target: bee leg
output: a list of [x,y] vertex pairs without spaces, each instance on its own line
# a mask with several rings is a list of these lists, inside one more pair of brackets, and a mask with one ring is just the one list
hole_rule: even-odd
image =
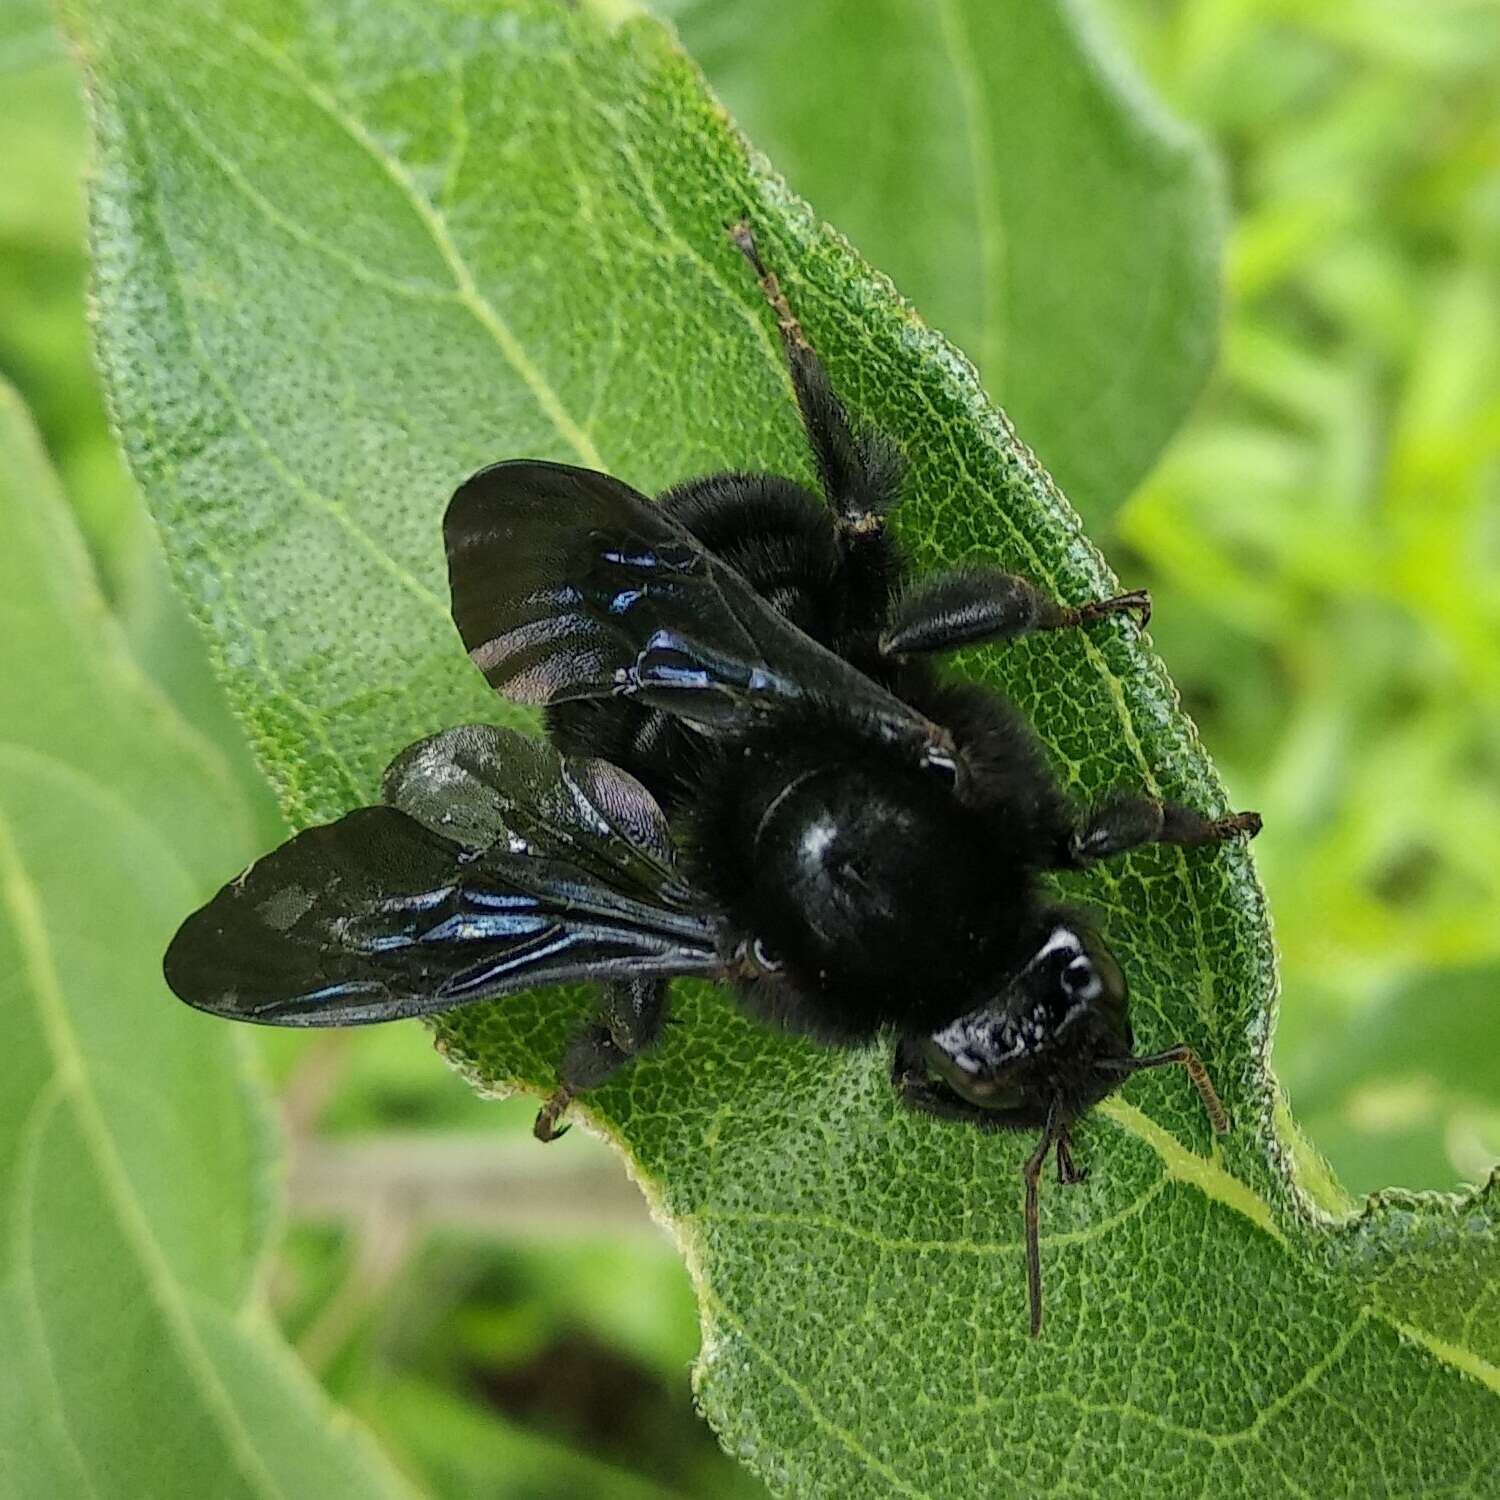
[[763,261],[748,221],[742,220],[728,229],[731,238],[753,269],[776,318],[798,405],[825,495],[836,514],[841,535],[849,545],[882,532],[884,515],[898,502],[905,468],[904,458],[893,440],[874,429],[856,430],[831,385],[827,371],[810,344],[776,277]]
[[559,1126],[558,1122],[565,1113],[574,1096],[571,1090],[564,1086],[559,1086],[545,1101],[534,1120],[533,1133],[535,1138],[544,1143],[560,1139],[571,1127],[566,1124]]
[[[1047,1156],[1054,1146],[1063,1151],[1062,1142],[1067,1133],[1059,1102],[1054,1098],[1049,1107],[1042,1135],[1031,1155],[1024,1164],[1022,1173],[1025,1190],[1024,1219],[1027,1260],[1028,1297],[1030,1310],[1030,1333],[1033,1338],[1039,1337],[1042,1325],[1042,1293],[1039,1222],[1039,1187],[1041,1175]],[[1059,1177],[1063,1169],[1059,1159]]]
[[[1049,1153],[1056,1147],[1059,1182],[1070,1185],[1083,1181],[1086,1172],[1078,1168],[1072,1156],[1070,1136],[1060,1101],[1054,1098],[1049,1105],[1042,1136],[1021,1169],[1025,1191],[1024,1218],[1031,1337],[1038,1337],[1042,1326],[1042,1299],[1039,1220],[1039,1189],[1041,1174]],[[892,1082],[901,1100],[910,1107],[944,1118],[961,1120],[990,1130],[1001,1128],[993,1113],[962,1099],[944,1085],[932,1081],[925,1072],[918,1037],[907,1035],[899,1040],[893,1061]]]
[[963,646],[1010,639],[1036,632],[1079,627],[1112,614],[1137,613],[1141,629],[1149,622],[1152,601],[1143,589],[1074,607],[1062,605],[1022,577],[985,566],[971,564],[929,577],[906,593],[892,611],[881,639],[881,651],[888,655],[924,654],[956,649]]
[[1057,1178],[1060,1185],[1069,1186],[1082,1183],[1088,1175],[1087,1169],[1078,1166],[1073,1158],[1070,1133],[1065,1126],[1059,1130],[1056,1139],[1056,1158]]
[[1192,809],[1136,795],[1112,799],[1091,810],[1069,835],[1057,868],[1080,868],[1150,842],[1192,847],[1215,844],[1238,836],[1254,837],[1263,825],[1259,813],[1246,811],[1211,819]]
[[556,1140],[570,1127],[558,1124],[576,1095],[597,1086],[658,1041],[667,1021],[667,980],[635,979],[608,984],[600,1015],[587,1023],[571,1040],[559,1068],[559,1087],[549,1096],[538,1113],[532,1132],[539,1141]]
[[1223,1135],[1231,1130],[1230,1118],[1204,1065],[1195,1050],[1185,1043],[1178,1043],[1157,1054],[1103,1060],[1100,1067],[1125,1075],[1162,1066],[1179,1065],[1183,1067],[1200,1096],[1215,1132]]

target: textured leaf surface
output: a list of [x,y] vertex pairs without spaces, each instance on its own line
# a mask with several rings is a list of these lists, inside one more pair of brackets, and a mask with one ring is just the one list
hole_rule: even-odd
[[[747,209],[841,389],[906,445],[914,473],[901,528],[924,564],[977,553],[1007,562],[1073,600],[1114,586],[1047,476],[981,395],[971,368],[747,152],[666,32],[641,17],[487,0],[437,10],[352,2],[307,14],[281,5],[75,5],[75,26],[93,79],[100,162],[94,213],[104,363],[130,459],[158,514],[182,585],[221,647],[228,684],[295,816],[324,818],[375,795],[380,766],[411,738],[465,718],[503,716],[464,657],[447,617],[437,521],[453,485],[486,460],[525,455],[601,464],[644,490],[727,464],[808,472],[772,326],[721,226]],[[699,1398],[727,1444],[789,1495],[1231,1494],[1493,1490],[1500,1458],[1500,1370],[1410,1291],[1430,1248],[1384,1208],[1368,1221],[1385,1257],[1380,1278],[1361,1274],[1289,1178],[1296,1140],[1272,1127],[1277,1103],[1263,1064],[1274,985],[1269,937],[1247,854],[1150,850],[1077,886],[1100,910],[1134,985],[1141,1044],[1188,1039],[1203,1050],[1238,1125],[1216,1144],[1181,1078],[1142,1077],[1080,1132],[1090,1179],[1044,1199],[1048,1327],[1040,1343],[1026,1340],[1017,1167],[1028,1146],[903,1113],[892,1098],[880,1049],[835,1056],[752,1027],[712,990],[684,988],[667,1045],[590,1102],[681,1242],[704,1302]],[[1124,625],[977,656],[966,665],[1025,705],[1079,794],[1142,784],[1210,809],[1224,806],[1220,787],[1157,662]],[[587,997],[542,996],[454,1014],[441,1030],[448,1054],[485,1083],[543,1087]],[[1491,1198],[1451,1211],[1488,1244]]]
[[17,1496],[80,1497],[388,1495],[403,1493],[362,1439],[330,1432],[327,1405],[266,1323],[253,1285],[267,1228],[266,1129],[232,1036],[161,1000],[160,946],[205,885],[195,870],[244,856],[243,822],[214,759],[153,695],[118,642],[34,433],[9,388],[0,385],[0,633],[8,644],[0,696],[0,1330],[7,1373],[0,1383],[0,1492]]
[[1179,422],[1208,374],[1217,337],[1221,208],[1217,178],[1204,143],[1157,105],[1098,27],[1090,0],[800,0],[657,0],[743,127],[801,194],[891,276],[929,321],[973,357],[987,390],[1005,409],[1088,523],[1098,525],[1130,494]]

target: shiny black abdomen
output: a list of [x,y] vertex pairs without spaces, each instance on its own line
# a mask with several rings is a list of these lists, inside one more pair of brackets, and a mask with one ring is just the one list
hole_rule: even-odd
[[880,747],[852,740],[847,733],[789,743],[780,735],[747,746],[700,789],[691,854],[695,875],[726,909],[734,926],[772,973],[745,986],[745,999],[771,1018],[832,1041],[870,1037],[883,1023],[934,1024],[984,996],[984,987],[1014,951],[1032,877],[1027,863],[995,845],[993,822],[958,805],[943,777],[890,760]]
[[659,711],[622,698],[559,703],[547,711],[548,732],[563,753],[600,756],[639,778],[669,815],[697,882],[730,917],[730,936],[745,952],[741,997],[762,1017],[832,1041],[863,1041],[887,1023],[928,1029],[991,997],[996,976],[1012,968],[1037,866],[1070,825],[1030,729],[1001,698],[971,685],[943,683],[925,661],[884,658],[876,643],[902,569],[897,551],[886,531],[841,532],[830,509],[802,486],[772,475],[720,474],[677,486],[659,502],[799,628],[949,730],[965,755],[970,798],[960,799],[949,779],[896,757],[844,704],[815,702],[744,738],[708,736]]

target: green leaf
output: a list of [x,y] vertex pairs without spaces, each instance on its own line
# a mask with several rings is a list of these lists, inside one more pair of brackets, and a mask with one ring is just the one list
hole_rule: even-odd
[[0,1384],[0,1485],[8,1494],[59,1497],[394,1495],[404,1493],[356,1434],[332,1432],[326,1405],[268,1325],[256,1284],[268,1227],[267,1124],[246,1079],[237,1040],[167,999],[160,978],[161,945],[204,890],[203,872],[244,856],[243,821],[215,756],[175,719],[135,668],[106,615],[64,502],[18,399],[0,385],[0,505],[7,541],[0,553],[0,632],[8,646],[0,693],[0,1330],[8,1374]]
[[249,847],[250,825],[229,766],[217,748],[190,729],[134,663],[100,593],[71,514],[18,399],[8,386],[0,386],[0,448],[6,464],[0,483],[5,502],[6,546],[0,549],[0,638],[6,641],[3,724],[7,751],[41,757],[84,781],[109,788],[123,807],[169,834],[179,861],[202,884],[222,875],[224,861]]
[[60,54],[60,47],[49,9],[41,0],[13,0],[0,14],[0,77],[23,72]]
[[1329,1265],[1333,1275],[1353,1281],[1367,1309],[1446,1361],[1494,1388],[1494,1371],[1500,1367],[1500,1245],[1494,1211],[1500,1172],[1492,1173],[1487,1191],[1468,1200],[1451,1194],[1390,1191],[1372,1195],[1363,1213],[1328,1238]]
[[[531,454],[603,465],[645,490],[725,465],[809,472],[772,323],[722,227],[744,211],[849,401],[906,445],[913,477],[899,526],[924,567],[976,553],[1016,567],[1069,600],[1098,597],[1116,586],[1050,480],[981,393],[972,369],[745,147],[667,32],[646,18],[523,0],[474,0],[442,10],[351,0],[306,14],[268,1],[229,8],[74,1],[73,24],[92,79],[99,161],[94,216],[102,357],[129,458],[158,515],[180,583],[221,644],[228,685],[294,815],[307,821],[373,798],[385,759],[419,733],[507,711],[482,689],[447,620],[438,518],[455,483],[485,460]],[[658,1054],[590,1097],[588,1116],[619,1148],[689,1260],[704,1314],[698,1397],[727,1444],[783,1494],[1262,1494],[1271,1489],[1484,1492],[1500,1460],[1500,1369],[1416,1304],[1399,1315],[1333,1252],[1343,1242],[1292,1179],[1289,1158],[1302,1155],[1264,1066],[1275,986],[1269,935],[1247,853],[1153,849],[1071,886],[1099,907],[1135,988],[1136,1033],[1145,1048],[1186,1038],[1202,1049],[1238,1127],[1218,1143],[1182,1078],[1140,1077],[1082,1127],[1087,1184],[1045,1195],[1046,1332],[1026,1338],[1018,1169],[1030,1142],[964,1130],[898,1108],[881,1048],[834,1054],[754,1026],[713,990],[681,986],[678,1025]],[[1156,658],[1124,625],[972,655],[966,670],[1010,693],[1035,722],[1075,793],[1142,785],[1213,811],[1225,805],[1213,771]],[[454,1013],[439,1028],[447,1054],[484,1084],[543,1089],[587,999],[528,997]],[[1375,1211],[1394,1261],[1422,1253],[1384,1209]],[[1495,1190],[1460,1211],[1488,1238]]]
[[985,384],[1091,526],[1100,527],[1143,477],[1199,392],[1212,365],[1218,333],[1222,207],[1218,173],[1202,139],[1164,111],[1102,29],[1088,0],[801,0],[657,0],[742,125],[799,191],[885,271],[933,324],[972,356]]
[[13,0],[0,14],[0,77],[4,77],[5,107],[0,113],[0,159],[21,169],[0,173],[0,330],[0,368],[12,374],[43,435],[98,569],[100,585],[145,671],[190,723],[215,742],[209,752],[235,780],[260,837],[270,838],[283,826],[279,812],[224,701],[223,691],[207,659],[204,639],[169,583],[151,521],[126,473],[109,428],[95,368],[82,293],[87,274],[83,180],[87,130],[79,79],[68,59],[49,5],[35,0]]

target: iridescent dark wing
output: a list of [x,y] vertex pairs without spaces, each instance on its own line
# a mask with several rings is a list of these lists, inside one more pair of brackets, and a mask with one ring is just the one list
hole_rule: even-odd
[[253,865],[184,923],[166,954],[165,977],[177,996],[198,1008],[235,1019],[282,1025],[350,1025],[414,1016],[557,982],[722,972],[717,919],[678,875],[661,811],[638,782],[600,760],[563,759],[526,735],[469,725],[417,744],[398,757],[386,775],[387,806],[356,810],[334,823],[305,831]]
[[640,892],[674,907],[689,909],[702,905],[677,874],[674,849],[664,815],[644,787],[627,773],[601,759],[560,756],[541,739],[487,725],[457,727],[414,744],[395,758],[383,777],[383,801],[470,849],[489,849],[500,841],[512,852],[570,863],[611,888]]
[[454,619],[470,655],[496,690],[527,705],[622,694],[708,727],[738,727],[812,693],[875,719],[893,737],[926,743],[934,727],[862,673],[797,629],[672,517],[617,479],[592,471],[535,460],[495,464],[471,477],[454,495],[444,521]]

